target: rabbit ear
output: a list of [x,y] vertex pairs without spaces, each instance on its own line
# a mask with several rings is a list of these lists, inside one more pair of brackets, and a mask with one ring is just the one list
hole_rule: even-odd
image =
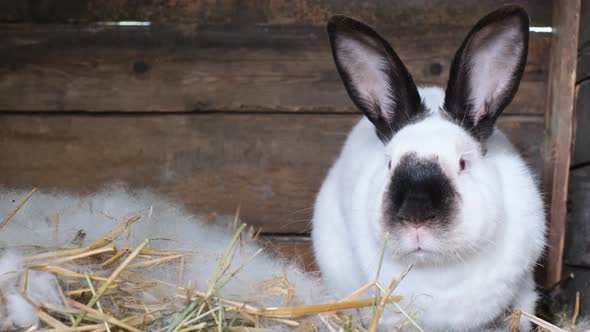
[[520,7],[510,6],[495,11],[482,18],[469,33],[456,54],[452,64],[445,98],[444,107],[455,119],[459,123],[480,140],[487,139],[492,133],[496,120],[515,95],[525,68],[528,46],[529,19],[527,13]]
[[395,132],[416,115],[426,111],[423,106],[414,81],[401,61],[388,43],[372,29],[365,24],[344,16],[333,16],[327,26],[334,59],[339,73],[350,97],[355,104],[375,126],[380,139],[384,142],[389,141]]

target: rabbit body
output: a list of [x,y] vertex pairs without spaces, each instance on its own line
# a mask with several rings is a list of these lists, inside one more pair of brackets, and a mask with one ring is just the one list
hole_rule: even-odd
[[[483,240],[489,243],[474,257],[458,258],[448,257],[449,262],[436,265],[415,265],[396,288],[395,293],[402,295],[408,312],[419,311],[419,324],[426,330],[479,330],[502,319],[515,307],[533,313],[537,297],[533,276],[533,270],[544,246],[544,220],[542,200],[533,176],[523,160],[500,130],[496,129],[489,142],[485,158],[486,172],[479,181],[492,188],[495,195],[471,208],[466,207],[462,217],[466,224],[471,220],[477,219],[490,224],[490,234]],[[372,124],[364,117],[351,132],[338,159],[330,170],[317,198],[313,223],[313,240],[316,258],[325,283],[344,297],[376,277],[383,245],[385,231],[379,221],[381,201],[389,175],[385,168],[386,156]],[[411,262],[389,259],[387,248],[379,276],[380,283],[386,286],[390,279],[400,277]],[[437,113],[445,92],[437,88],[420,89],[420,94],[432,108],[432,122],[443,121]],[[392,320],[405,320],[401,315]],[[387,242],[388,247],[397,245]]]

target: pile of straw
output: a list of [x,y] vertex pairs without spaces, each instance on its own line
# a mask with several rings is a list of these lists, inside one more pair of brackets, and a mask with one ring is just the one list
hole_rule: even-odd
[[[273,279],[257,280],[254,286],[260,298],[268,297],[281,298],[282,306],[260,306],[257,298],[226,298],[221,294],[225,286],[239,276],[244,269],[262,253],[262,247],[245,259],[236,260],[245,243],[253,240],[258,234],[239,222],[238,213],[232,224],[233,233],[224,250],[215,260],[216,267],[204,286],[191,284],[185,265],[193,258],[204,253],[184,250],[160,250],[151,247],[152,239],[146,238],[139,245],[131,247],[119,247],[114,243],[127,235],[135,225],[140,225],[145,216],[137,214],[124,220],[94,241],[84,246],[48,249],[33,243],[28,244],[28,250],[35,253],[22,257],[22,267],[12,273],[21,295],[32,307],[39,321],[31,326],[4,325],[3,330],[18,329],[59,332],[74,331],[194,331],[215,329],[219,331],[318,330],[335,330],[366,331],[360,321],[350,315],[350,310],[371,307],[375,314],[368,324],[368,330],[375,331],[380,314],[387,303],[399,302],[402,298],[391,294],[396,284],[392,282],[386,290],[372,282],[345,299],[315,304],[298,304],[295,297],[298,285],[289,280],[286,270],[294,268],[284,264]],[[38,303],[30,298],[30,274],[39,272],[55,275],[58,283],[54,285],[61,299],[58,303]],[[33,195],[33,190],[8,215],[0,225],[0,235],[5,225],[19,221],[11,220]],[[176,283],[158,279],[157,267],[176,272]],[[86,235],[82,229],[68,244],[79,243]],[[5,298],[0,293],[0,309],[7,311]],[[377,287],[378,297],[363,296]],[[52,227],[59,230],[59,219]],[[48,228],[44,233],[55,232]]]
[[[60,307],[44,304],[36,308],[39,318],[49,329],[41,331],[110,331],[113,326],[135,332],[147,330],[176,331],[194,331],[205,329],[265,331],[264,323],[269,321],[289,327],[300,327],[302,317],[375,305],[376,299],[357,299],[361,291],[342,301],[325,304],[261,308],[233,300],[226,300],[217,296],[218,289],[222,288],[229,278],[238,273],[242,266],[229,270],[231,254],[246,225],[240,226],[219,262],[216,274],[210,278],[208,292],[202,292],[152,279],[142,274],[142,270],[161,264],[179,265],[179,271],[185,259],[193,253],[187,252],[167,252],[149,249],[149,238],[135,248],[115,248],[111,241],[120,235],[132,224],[141,219],[137,216],[125,222],[91,245],[82,248],[51,251],[26,257],[26,270],[22,273],[20,286],[26,295],[28,271],[50,272],[59,276],[60,284],[67,285],[68,290],[63,292],[63,299],[67,306]],[[287,304],[294,288],[285,277],[261,282],[261,291],[277,288],[284,292]],[[159,305],[146,305],[142,299],[144,292],[156,288],[167,288],[170,298],[163,299]],[[336,314],[329,317],[322,317],[326,324],[352,327],[352,321]],[[78,266],[88,265],[94,272],[82,274],[67,268],[69,262],[74,262]],[[388,302],[399,301],[399,297],[386,295],[380,300],[378,309]],[[385,291],[391,294],[393,284]],[[185,307],[177,312],[179,303]]]
[[[398,304],[402,297],[394,294],[396,286],[404,278],[405,274],[385,286],[373,281],[343,299],[315,304],[293,304],[298,285],[289,280],[285,266],[276,278],[257,281],[256,289],[260,297],[273,296],[282,298],[283,306],[266,307],[258,305],[255,298],[227,298],[222,295],[224,287],[236,278],[245,267],[261,253],[261,248],[242,261],[235,262],[236,253],[254,232],[246,232],[246,225],[239,223],[237,213],[233,225],[234,232],[216,262],[216,267],[204,285],[193,285],[185,274],[185,266],[193,257],[202,253],[183,250],[162,250],[150,247],[152,239],[147,238],[134,247],[117,247],[114,242],[126,234],[134,224],[142,222],[142,215],[132,215],[89,244],[84,246],[48,249],[36,247],[36,243],[29,243],[36,250],[22,258],[22,265],[13,277],[20,294],[33,309],[38,321],[30,326],[0,325],[0,330],[13,330],[65,332],[72,331],[175,331],[264,331],[287,330],[314,331],[376,331],[381,316],[386,306],[394,306],[406,316],[407,320],[399,329],[406,328],[423,331]],[[56,277],[57,283],[53,285],[59,294],[59,303],[39,303],[30,298],[30,281],[33,273],[48,273]],[[523,311],[512,314],[512,331],[516,331],[519,319],[528,319],[549,331],[564,331]],[[164,266],[169,271],[178,271],[175,282],[159,280],[153,270]],[[6,217],[0,224],[0,233],[33,194],[33,189]],[[9,317],[6,297],[0,291],[0,317]],[[370,313],[366,320],[361,318],[361,312]]]

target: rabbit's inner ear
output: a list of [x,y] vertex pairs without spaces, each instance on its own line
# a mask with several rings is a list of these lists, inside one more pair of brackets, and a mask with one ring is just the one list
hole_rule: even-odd
[[474,121],[478,122],[485,113],[492,111],[497,112],[503,98],[510,89],[514,89],[515,70],[517,69],[523,55],[525,46],[522,42],[522,36],[516,26],[504,26],[502,30],[496,31],[491,27],[486,28],[475,36],[469,46],[474,51],[467,65],[471,73],[469,83],[472,96],[472,104],[474,115]]
[[361,103],[365,111],[369,113],[371,117],[391,120],[395,102],[392,92],[391,83],[386,71],[389,66],[383,52],[378,51],[379,45],[372,45],[371,41],[364,38],[352,38],[345,36],[341,38],[336,39],[336,51],[341,68],[348,74],[352,87],[358,95],[359,100],[357,102]]
[[480,20],[468,35],[456,54],[451,67],[449,81],[446,92],[444,108],[464,127],[481,140],[488,138],[492,133],[495,122],[498,117],[511,101],[516,93],[526,62],[528,43],[528,15],[519,7],[506,7],[491,13]]

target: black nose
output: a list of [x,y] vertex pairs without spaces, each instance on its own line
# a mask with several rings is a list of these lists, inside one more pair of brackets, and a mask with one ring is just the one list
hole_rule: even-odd
[[397,221],[412,226],[422,225],[433,222],[437,222],[450,213],[455,193],[452,182],[444,172],[436,161],[428,159],[421,159],[412,154],[403,157],[394,171],[387,199],[390,199],[390,211],[393,222]]
[[429,192],[425,191],[424,188],[415,188],[417,187],[411,189],[406,195],[403,195],[402,201],[397,214],[402,222],[411,226],[416,226],[426,224],[436,218],[436,197],[432,197]]

